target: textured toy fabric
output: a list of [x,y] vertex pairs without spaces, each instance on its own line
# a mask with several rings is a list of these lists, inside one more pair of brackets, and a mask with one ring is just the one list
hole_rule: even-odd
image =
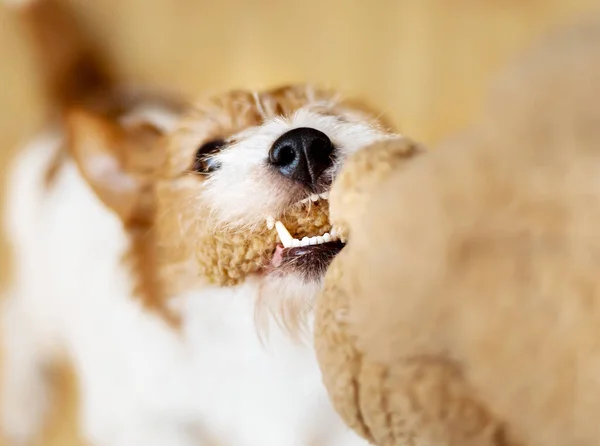
[[347,225],[348,244],[332,263],[316,308],[315,343],[325,382],[334,405],[347,424],[377,446],[404,445],[467,446],[471,445],[588,446],[600,444],[600,286],[598,267],[600,256],[600,110],[597,97],[600,86],[600,22],[592,22],[556,35],[508,72],[498,85],[481,120],[463,135],[423,155],[365,167],[367,160],[387,160],[381,155],[394,150],[389,144],[372,146],[351,159],[332,189],[330,202],[332,223]]
[[[210,217],[199,223],[205,225],[205,229],[198,231],[202,236],[195,255],[200,268],[200,274],[212,283],[220,285],[234,285],[243,281],[249,274],[258,272],[262,269],[267,267],[279,240],[274,230],[267,230],[266,226],[258,230],[229,230],[225,228],[213,229]],[[332,230],[329,221],[329,211],[326,202],[309,202],[305,204],[299,204],[291,208],[281,217],[281,221],[295,238],[301,239],[306,236],[321,235]]]

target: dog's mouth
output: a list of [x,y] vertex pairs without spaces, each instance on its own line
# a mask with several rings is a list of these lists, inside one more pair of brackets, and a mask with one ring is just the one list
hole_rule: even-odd
[[[324,275],[332,261],[345,245],[340,231],[327,222],[323,225],[318,225],[313,234],[305,234],[306,229],[292,228],[292,234],[285,224],[281,221],[269,216],[266,221],[268,230],[276,230],[279,240],[271,259],[272,272],[280,274],[296,273],[308,279],[318,279]],[[327,209],[327,221],[328,219],[328,204],[329,193],[314,194],[296,204],[306,208],[308,218],[312,206],[319,206],[323,209]],[[317,218],[323,218],[322,211]]]

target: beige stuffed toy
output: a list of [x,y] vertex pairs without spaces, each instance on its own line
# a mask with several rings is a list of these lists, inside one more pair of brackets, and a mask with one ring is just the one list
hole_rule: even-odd
[[315,340],[325,383],[336,408],[348,425],[376,445],[468,446],[473,445],[600,446],[600,21],[560,33],[508,72],[496,89],[481,120],[452,142],[416,157],[397,156],[406,150],[406,141],[387,142],[356,154],[334,186],[330,200],[332,224],[348,228],[348,244],[331,265],[317,309]]

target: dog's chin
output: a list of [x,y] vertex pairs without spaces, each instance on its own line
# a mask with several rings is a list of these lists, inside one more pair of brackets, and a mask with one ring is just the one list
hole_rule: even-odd
[[278,244],[271,261],[271,274],[282,275],[297,275],[307,281],[320,281],[325,274],[329,266],[335,257],[345,246],[340,240],[315,245],[286,248]]

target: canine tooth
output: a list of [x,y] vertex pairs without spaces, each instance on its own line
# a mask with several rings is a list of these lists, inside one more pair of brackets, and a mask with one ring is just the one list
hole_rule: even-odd
[[285,226],[280,221],[276,221],[275,226],[276,229],[283,246],[286,248],[288,248],[292,246],[293,238]]
[[330,232],[331,239],[333,240],[337,240],[338,236],[337,238],[337,233],[336,228],[332,228]]
[[300,246],[308,246],[310,243],[310,239],[308,237],[304,237],[300,242]]
[[310,196],[310,200],[314,202],[318,201],[319,199],[319,195],[314,194]]
[[311,237],[309,240],[310,245],[316,245],[317,243],[317,237]]
[[328,200],[329,198],[329,192],[325,192],[321,194],[320,193],[320,197],[323,199]]
[[338,227],[336,228],[335,228],[337,239],[343,242],[344,243],[346,243],[346,233],[342,228]]
[[324,241],[324,243],[330,242],[332,241],[332,237],[331,237],[330,233],[325,233],[322,237]]
[[267,227],[270,231],[271,230],[274,228],[275,224],[275,220],[273,216],[268,216],[266,220]]
[[294,238],[292,241],[292,247],[300,247],[301,245],[301,241],[297,239]]

